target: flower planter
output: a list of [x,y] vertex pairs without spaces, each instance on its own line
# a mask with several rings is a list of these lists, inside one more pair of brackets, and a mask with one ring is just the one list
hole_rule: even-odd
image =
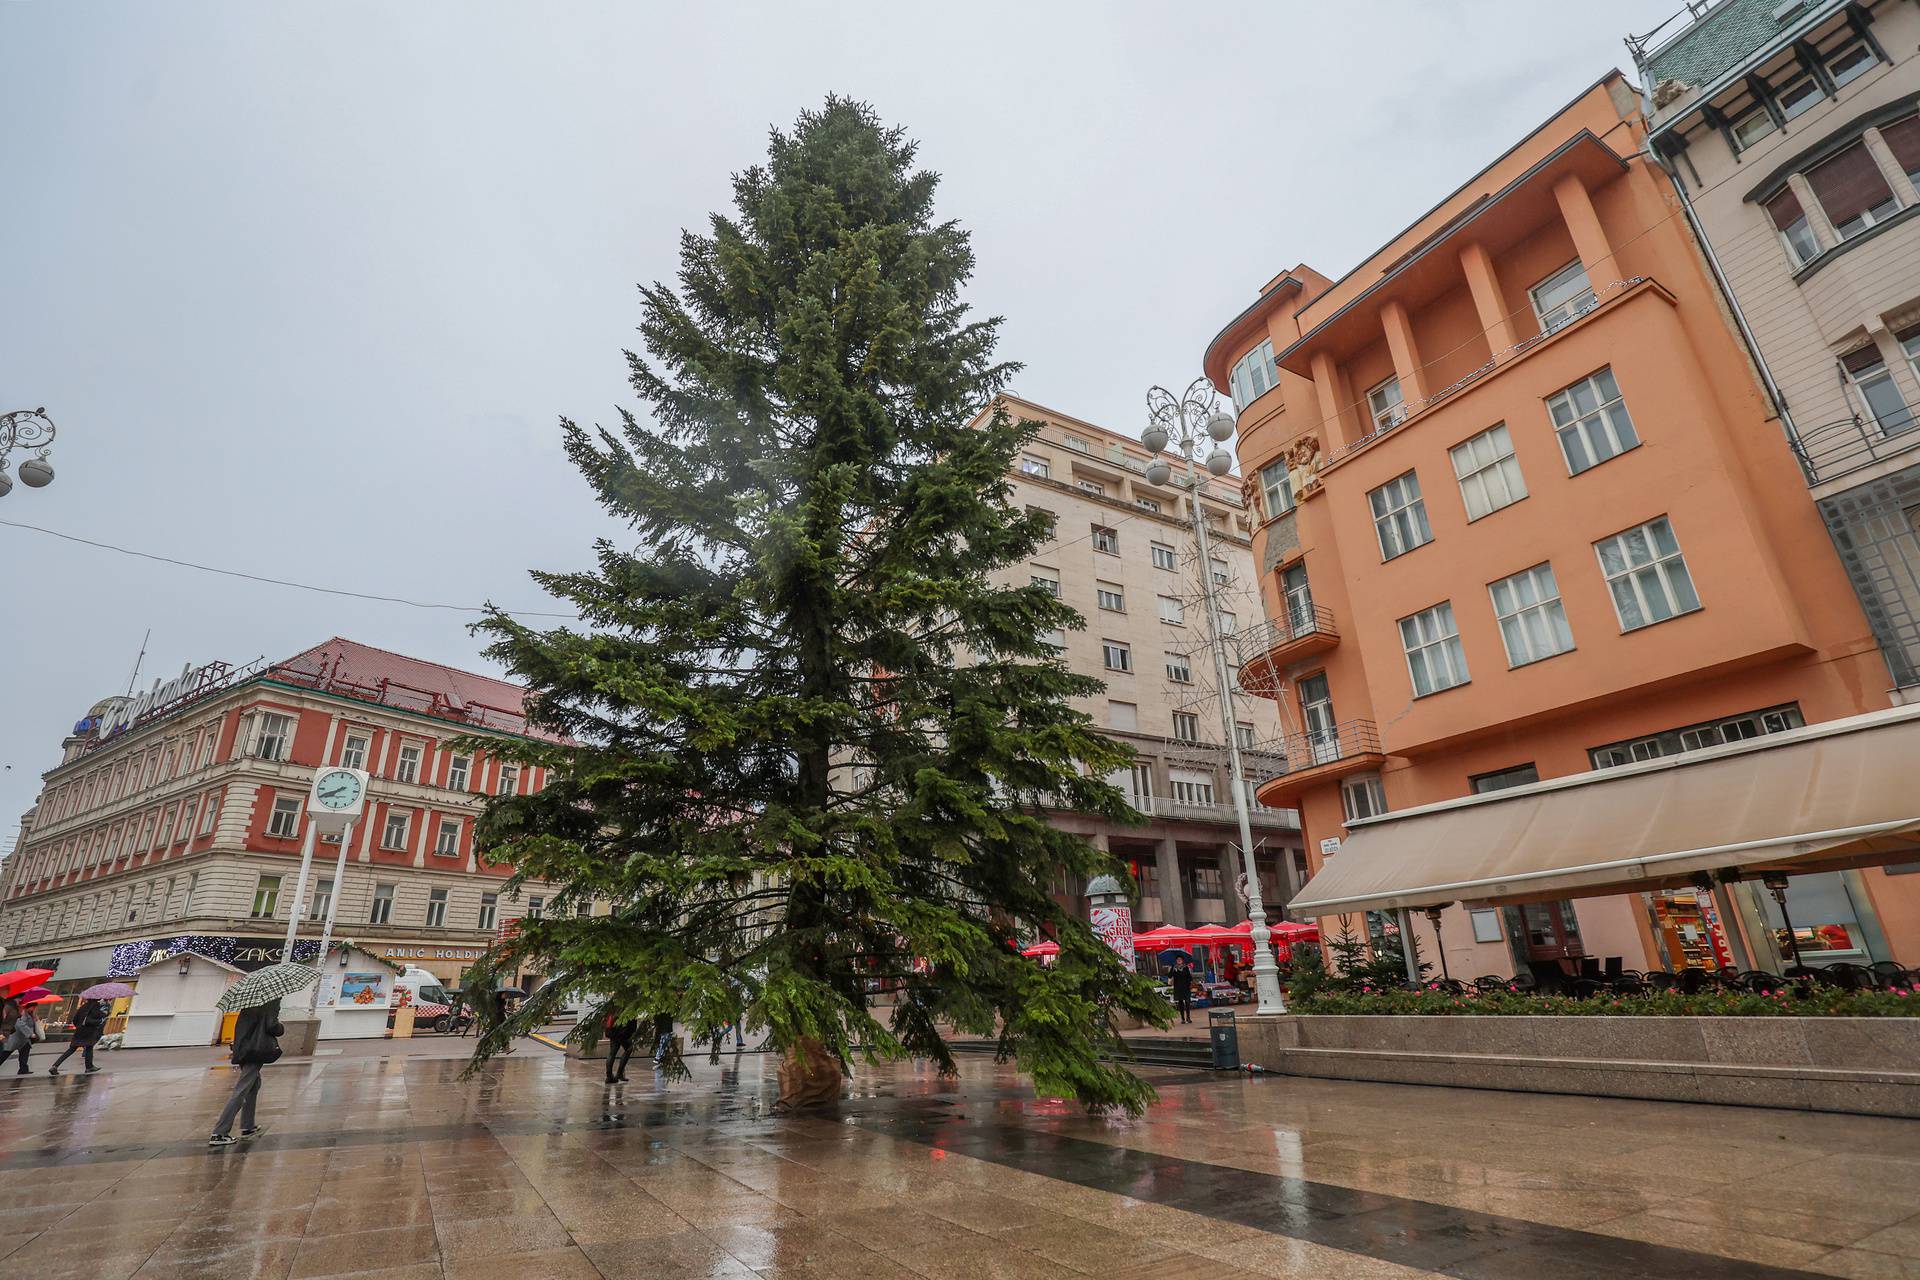
[[1768,1017],[1250,1015],[1239,1019],[1241,1061],[1278,1073],[1323,1078],[1787,1108],[1920,1118],[1920,1018]]

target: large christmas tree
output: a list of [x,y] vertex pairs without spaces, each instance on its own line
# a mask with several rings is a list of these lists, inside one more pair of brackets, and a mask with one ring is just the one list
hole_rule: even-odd
[[[647,410],[609,431],[563,423],[567,452],[630,534],[598,544],[596,572],[534,574],[582,614],[582,628],[535,631],[497,613],[484,622],[494,656],[532,686],[535,720],[568,741],[517,749],[554,778],[540,794],[493,801],[481,829],[491,856],[563,889],[546,918],[524,921],[492,957],[499,973],[536,967],[553,980],[481,1045],[490,1054],[570,991],[603,995],[618,1018],[670,1014],[697,1036],[741,1016],[783,1052],[782,1097],[796,1103],[837,1095],[841,1068],[854,1054],[925,1057],[951,1069],[947,1030],[994,1035],[1042,1092],[1138,1110],[1152,1090],[1112,1062],[1114,1012],[1162,1022],[1165,1005],[1050,893],[1120,866],[1086,840],[1047,824],[1041,806],[1127,819],[1132,811],[1103,778],[1129,758],[1068,703],[1102,686],[1064,668],[1044,634],[1081,620],[1042,586],[994,586],[988,574],[1025,560],[1053,537],[1046,517],[1010,506],[1009,465],[1038,426],[999,412],[972,426],[1017,367],[994,359],[998,321],[972,319],[959,294],[975,265],[966,231],[934,217],[935,174],[915,168],[915,144],[860,103],[835,98],[772,136],[767,161],[734,178],[734,213],[682,238],[678,286],[643,289],[643,355],[628,353],[632,384]],[[1016,931],[1040,929],[1059,938],[1060,957],[1047,968],[1016,951]],[[587,901],[611,904],[611,914],[576,915]]]

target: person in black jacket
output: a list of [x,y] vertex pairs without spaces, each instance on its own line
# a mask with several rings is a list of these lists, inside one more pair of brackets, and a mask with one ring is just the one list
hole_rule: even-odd
[[70,1044],[49,1069],[49,1075],[58,1075],[60,1065],[76,1052],[82,1052],[86,1074],[99,1070],[94,1061],[94,1049],[102,1035],[108,1018],[105,1004],[98,1000],[87,1000],[82,1002],[72,1021],[73,1035]]
[[1182,1024],[1191,1022],[1192,1002],[1193,972],[1184,960],[1176,960],[1171,976],[1171,987]]
[[[259,1131],[255,1114],[263,1067],[282,1056],[278,1039],[285,1031],[278,1017],[280,1002],[276,999],[265,1004],[248,1008],[241,1012],[236,1023],[230,1059],[241,1070],[232,1092],[219,1117],[208,1145],[218,1147],[234,1145],[237,1141],[255,1137]],[[236,1116],[242,1121],[242,1129],[238,1140],[230,1132]]]
[[640,1032],[640,1025],[637,1017],[617,1021],[609,1014],[606,1026],[606,1037],[609,1045],[606,1069],[606,1080],[608,1084],[627,1080],[626,1069],[634,1051],[634,1044]]

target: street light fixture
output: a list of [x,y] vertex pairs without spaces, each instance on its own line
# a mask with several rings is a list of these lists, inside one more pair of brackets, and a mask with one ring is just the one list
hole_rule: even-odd
[[45,487],[54,477],[54,471],[48,459],[56,429],[43,408],[0,413],[0,496],[5,496],[13,487],[13,480],[7,473],[7,459],[14,448],[37,450],[36,455],[21,463],[18,472],[21,481],[31,488]]
[[[1220,612],[1211,568],[1210,539],[1200,499],[1205,480],[1202,471],[1216,477],[1228,474],[1234,459],[1223,443],[1236,431],[1234,418],[1221,409],[1212,384],[1204,377],[1195,380],[1179,398],[1158,385],[1148,391],[1149,425],[1142,431],[1142,442],[1154,456],[1144,472],[1148,484],[1186,488],[1190,518],[1199,551],[1200,576],[1220,694],[1221,725],[1227,748],[1251,931],[1257,1013],[1284,1014],[1286,1010],[1255,862],[1247,795],[1233,713],[1229,665],[1220,623]],[[1163,455],[1171,445],[1185,462],[1184,473],[1176,478],[1173,463]],[[1209,441],[1213,445],[1202,462],[1198,454]]]

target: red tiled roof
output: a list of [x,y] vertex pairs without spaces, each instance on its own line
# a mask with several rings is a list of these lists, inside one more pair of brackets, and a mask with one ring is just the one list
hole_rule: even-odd
[[337,636],[268,668],[268,677],[376,703],[507,732],[552,737],[545,732],[528,730],[524,709],[527,690],[516,683],[402,655]]

